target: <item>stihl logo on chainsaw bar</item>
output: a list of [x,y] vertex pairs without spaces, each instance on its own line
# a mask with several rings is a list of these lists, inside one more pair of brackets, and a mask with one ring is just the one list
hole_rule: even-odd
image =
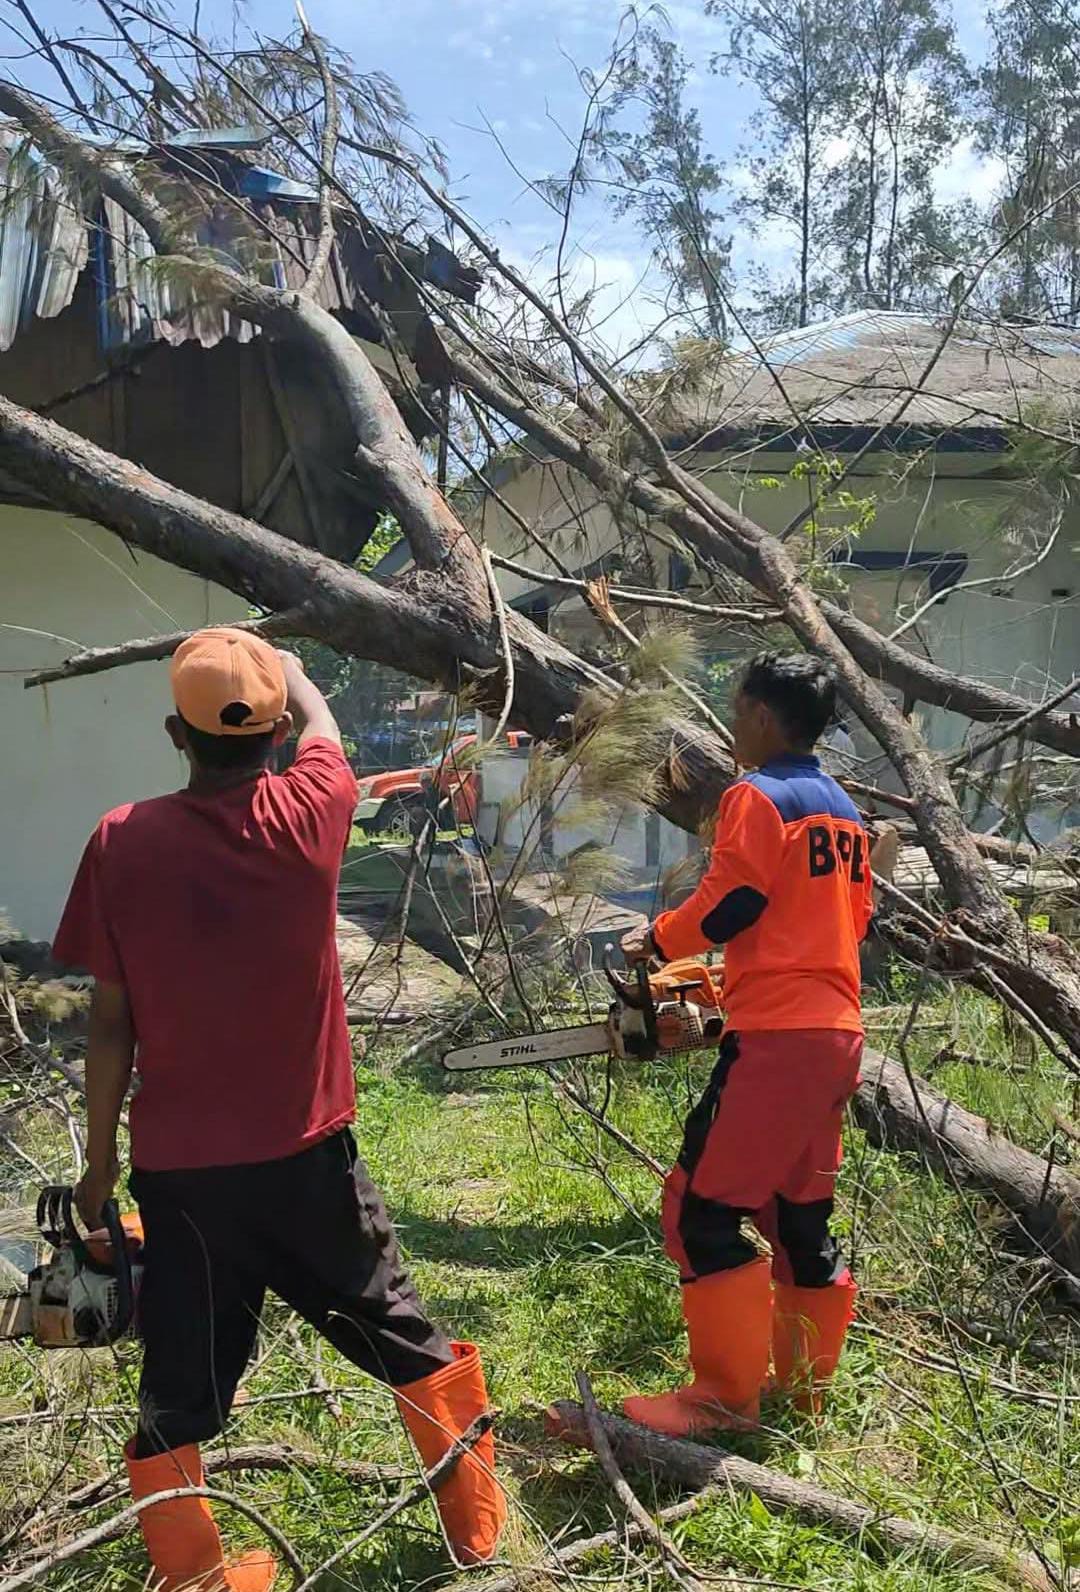
[[525,1044],[505,1045],[500,1049],[500,1058],[507,1058],[537,1054],[537,1047],[531,1043],[523,1043]]

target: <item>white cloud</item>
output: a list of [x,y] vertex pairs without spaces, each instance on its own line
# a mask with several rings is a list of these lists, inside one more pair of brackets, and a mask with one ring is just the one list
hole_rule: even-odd
[[934,190],[940,204],[967,199],[981,205],[990,200],[999,189],[1005,177],[1005,165],[1000,159],[982,154],[975,146],[975,139],[971,134],[955,143],[947,158],[937,168],[934,175]]
[[[591,250],[578,247],[568,251],[563,268],[563,297],[568,307],[587,293],[593,294],[583,338],[587,345],[609,355],[621,354],[638,344],[662,319],[663,311],[649,290],[650,265],[646,253],[615,249]],[[554,280],[555,260],[550,247],[530,259],[512,244],[500,244],[501,256],[558,310],[559,302]],[[520,238],[525,229],[520,228],[514,230]]]
[[446,37],[446,45],[448,49],[469,59],[485,61],[490,61],[494,54],[493,48],[477,30],[469,28],[462,28],[453,31]]
[[822,161],[826,168],[831,170],[842,164],[851,155],[852,145],[850,139],[842,136],[834,136],[827,141],[822,151]]

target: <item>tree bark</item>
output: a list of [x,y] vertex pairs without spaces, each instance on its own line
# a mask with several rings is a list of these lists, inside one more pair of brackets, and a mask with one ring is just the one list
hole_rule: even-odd
[[[794,1514],[798,1519],[843,1533],[864,1544],[878,1542],[891,1553],[924,1555],[941,1562],[987,1571],[1013,1584],[1050,1592],[1053,1585],[1042,1564],[1032,1553],[1013,1553],[986,1540],[958,1536],[946,1529],[879,1512],[872,1507],[723,1450],[663,1436],[615,1415],[603,1414],[602,1424],[620,1467],[650,1471],[666,1481],[697,1489],[719,1484],[755,1494],[766,1506]],[[587,1422],[580,1404],[560,1400],[549,1408],[548,1424],[553,1434],[583,1448],[590,1448]]]
[[[453,690],[468,684],[497,713],[502,701],[504,661],[490,604],[483,613],[458,582],[427,571],[418,572],[407,587],[388,587],[309,548],[180,490],[73,433],[0,397],[0,465],[56,506],[115,530],[127,543],[226,587],[265,609],[304,611],[304,631],[353,656],[375,660]],[[589,695],[614,702],[619,689],[606,674],[582,661],[519,614],[505,615],[514,657],[514,722],[543,739],[556,736]],[[730,755],[715,735],[685,719],[671,725],[671,753],[680,775],[670,781],[664,811],[676,824],[695,829],[703,809],[714,805],[734,773]],[[182,637],[164,638],[174,647]]]
[[874,1144],[886,1149],[919,1152],[934,1166],[947,1168],[961,1183],[992,1195],[1016,1217],[1016,1236],[1026,1248],[1048,1256],[1074,1276],[1080,1276],[1080,1178],[1007,1139],[982,1118],[945,1097],[924,1079],[913,1077],[914,1091],[902,1066],[875,1051],[865,1053],[862,1082],[853,1103],[853,1116]]

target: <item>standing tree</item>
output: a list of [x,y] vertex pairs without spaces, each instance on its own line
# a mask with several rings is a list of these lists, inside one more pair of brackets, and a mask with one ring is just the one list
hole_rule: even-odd
[[704,148],[699,113],[685,100],[690,66],[678,46],[654,28],[648,28],[625,75],[622,108],[635,108],[644,118],[634,131],[608,124],[594,138],[597,156],[620,176],[619,188],[612,204],[617,215],[634,217],[651,245],[653,261],[669,284],[686,328],[699,335],[725,340],[730,332],[725,304],[730,286],[730,238],[724,235],[714,201],[723,184],[721,168]]
[[1044,7],[1027,0],[1009,0],[991,14],[992,53],[981,75],[982,115],[979,134],[983,150],[1003,162],[1004,184],[991,227],[997,240],[1018,236],[1016,246],[1003,257],[993,283],[1000,312],[1007,317],[1075,322],[1080,316],[1080,119],[1076,97],[1080,88],[1080,58],[1075,41],[1080,24],[1078,0],[1052,0]]
[[942,294],[943,270],[955,255],[950,223],[934,196],[933,174],[959,135],[967,73],[956,47],[953,29],[936,0],[854,0],[851,9],[851,109],[847,141],[851,148],[839,171],[845,194],[836,217],[849,303],[891,309],[932,303]]
[[750,181],[736,208],[757,234],[769,223],[780,223],[794,240],[794,277],[762,281],[762,322],[773,329],[787,325],[806,326],[816,313],[839,307],[829,268],[836,245],[837,172],[829,157],[830,144],[843,139],[851,111],[850,67],[851,21],[844,4],[810,0],[707,0],[707,11],[727,23],[730,30],[727,46],[713,58],[714,69],[736,73],[755,88],[763,104],[750,119],[757,143],[745,156]]

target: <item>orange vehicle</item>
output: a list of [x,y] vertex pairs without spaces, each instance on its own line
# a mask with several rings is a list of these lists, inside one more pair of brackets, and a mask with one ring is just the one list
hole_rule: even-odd
[[[362,776],[358,778],[359,800],[354,821],[361,830],[371,834],[389,833],[403,839],[416,835],[429,815],[441,829],[474,825],[481,796],[481,772],[467,755],[479,740],[475,732],[460,736],[417,767]],[[507,730],[504,743],[511,750],[527,749],[532,743],[532,736],[524,731]]]

